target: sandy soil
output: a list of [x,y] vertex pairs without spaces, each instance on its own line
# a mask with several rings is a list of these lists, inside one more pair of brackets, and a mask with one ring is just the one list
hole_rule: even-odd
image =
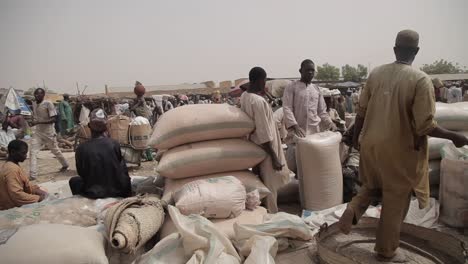
[[[61,165],[50,151],[41,151],[38,158],[38,179],[32,182],[36,184],[51,181],[64,180],[77,175],[75,163],[75,157],[74,152],[64,152],[63,154],[65,158],[66,158],[70,165],[68,172],[59,172]],[[131,176],[149,176],[154,175],[155,162],[142,162],[140,167],[136,166],[137,165],[128,164],[129,172]],[[26,173],[29,173],[29,157],[25,162],[21,164],[22,167]],[[6,161],[4,160],[0,160],[0,166]]]

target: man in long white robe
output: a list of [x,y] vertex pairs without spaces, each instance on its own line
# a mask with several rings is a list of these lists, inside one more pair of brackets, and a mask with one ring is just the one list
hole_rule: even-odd
[[289,170],[286,164],[285,156],[282,147],[280,135],[275,121],[273,117],[273,112],[270,106],[264,98],[258,94],[264,94],[266,78],[266,73],[262,68],[254,67],[249,74],[250,84],[248,90],[242,94],[240,99],[241,109],[255,122],[255,131],[248,137],[251,141],[263,147],[268,154],[265,160],[259,166],[260,172],[260,176],[267,188],[271,191],[270,195],[266,197],[266,207],[270,213],[274,213],[278,212],[277,199],[277,190],[281,187],[289,182]]

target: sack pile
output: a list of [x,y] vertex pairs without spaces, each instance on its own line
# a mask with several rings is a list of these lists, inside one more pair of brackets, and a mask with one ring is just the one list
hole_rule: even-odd
[[152,129],[148,119],[141,117],[137,117],[132,120],[128,117],[123,115],[110,116],[107,122],[107,130],[110,137],[118,142],[122,145],[130,145],[134,149],[146,149],[151,135]]
[[[243,138],[254,130],[254,123],[245,113],[238,108],[226,104],[212,105],[189,105],[177,108],[164,114],[156,124],[150,143],[153,148],[165,149],[155,171],[166,179],[163,200],[172,202],[183,215],[197,214],[215,220],[222,225],[222,221],[229,221],[237,219],[243,219],[252,212],[246,209],[247,194],[256,191],[258,200],[267,196],[270,192],[256,175],[247,170],[261,163],[266,156],[265,151],[260,147]],[[165,237],[173,232],[169,229],[171,219],[167,218],[161,232]]]
[[468,149],[465,147],[457,149],[452,143],[446,145],[441,149],[442,159],[440,170],[440,192],[439,199],[441,211],[440,218],[439,218],[441,222],[452,227],[461,228],[468,228],[468,198],[466,190],[468,187]]
[[[456,131],[465,135],[468,136],[468,102],[465,102],[449,104],[437,102],[436,105],[436,113],[435,118],[438,124],[442,127],[449,130]],[[448,144],[452,144],[450,140],[438,138],[428,138],[429,156],[429,177],[431,197],[439,199],[439,191],[441,158],[441,152],[443,147]]]

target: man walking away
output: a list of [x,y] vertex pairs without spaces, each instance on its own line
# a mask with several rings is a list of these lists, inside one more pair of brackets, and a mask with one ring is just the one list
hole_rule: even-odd
[[53,104],[49,101],[44,100],[45,94],[45,89],[39,88],[34,91],[34,96],[36,100],[33,104],[33,120],[31,125],[36,127],[32,137],[31,148],[30,177],[32,179],[36,179],[38,174],[37,167],[37,156],[43,145],[46,145],[51,151],[62,165],[61,171],[66,171],[69,166],[58,146],[54,124],[57,118],[57,113]]
[[[411,196],[413,189],[419,202],[419,208],[424,208],[428,205],[429,193],[428,164],[428,147],[427,136],[450,139],[458,148],[468,144],[468,139],[462,135],[444,129],[438,126],[434,120],[435,108],[435,99],[433,85],[428,75],[410,66],[419,50],[419,36],[417,32],[410,30],[403,30],[397,34],[394,50],[396,57],[396,62],[380,66],[373,70],[368,79],[366,85],[361,93],[359,107],[357,113],[353,143],[356,149],[360,149],[360,158],[359,175],[363,184],[357,195],[352,199],[339,222],[340,229],[345,233],[349,233],[352,225],[357,223],[368,207],[371,202],[382,199],[382,208],[380,220],[376,235],[376,241],[375,250],[380,261],[406,262],[406,256],[398,250],[401,225],[408,211]],[[362,131],[360,146],[358,141]]]

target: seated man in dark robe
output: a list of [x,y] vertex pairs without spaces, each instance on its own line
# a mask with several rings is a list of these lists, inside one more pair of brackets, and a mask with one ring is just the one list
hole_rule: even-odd
[[126,164],[122,156],[119,143],[105,135],[106,127],[106,115],[102,109],[96,109],[91,114],[89,126],[92,134],[92,139],[82,144],[77,148],[75,156],[77,172],[79,176],[71,178],[69,182],[71,190],[74,195],[81,195],[92,199],[111,197],[127,197],[131,196],[131,183]]

